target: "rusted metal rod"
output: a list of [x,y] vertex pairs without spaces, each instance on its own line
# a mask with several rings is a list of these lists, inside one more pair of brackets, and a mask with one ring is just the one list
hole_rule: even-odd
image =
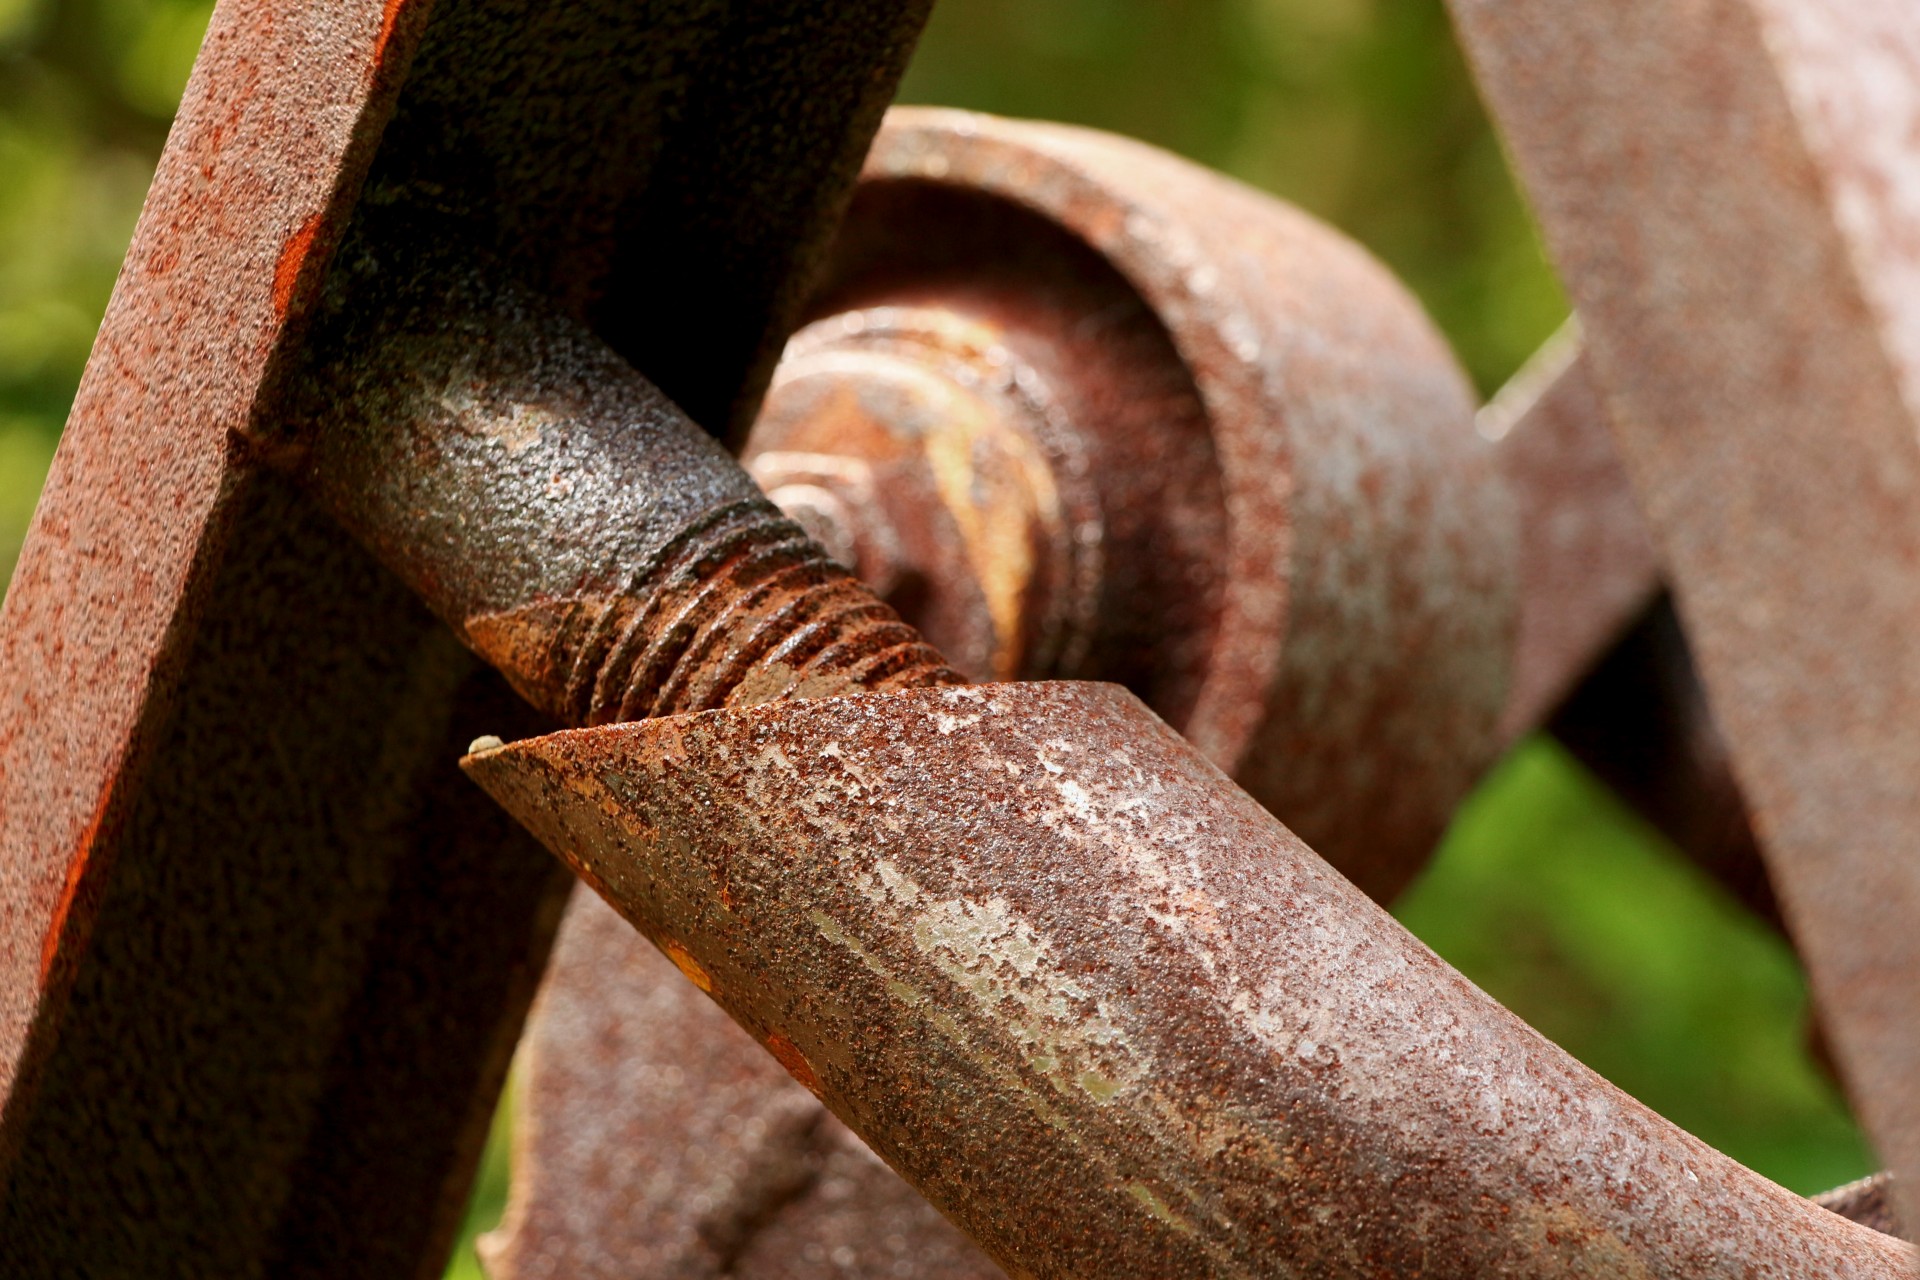
[[514,285],[502,270],[453,251],[430,263],[386,261],[377,246],[349,245],[331,288],[336,306],[314,334],[298,434],[310,441],[299,468],[311,492],[534,706],[565,723],[592,724],[799,696],[961,682],[933,649],[776,508],[722,448],[582,326]]
[[603,894],[894,1166],[1016,1276],[1907,1276],[1914,1259],[1908,1246],[1810,1204],[1706,1147],[1595,1076],[1448,968],[1123,690],[1088,683],[917,690],[734,709],[552,735],[471,756],[469,772]]

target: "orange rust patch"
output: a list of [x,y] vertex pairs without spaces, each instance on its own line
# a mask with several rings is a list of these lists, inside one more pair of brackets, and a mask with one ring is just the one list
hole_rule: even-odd
[[178,265],[181,258],[181,250],[177,240],[170,240],[149,254],[146,263],[147,272],[154,277],[163,276],[174,270]]
[[44,988],[58,955],[66,924],[80,893],[93,849],[100,837],[102,825],[112,794],[110,789],[102,795],[69,861],[61,891],[55,903],[41,946],[38,975],[40,983]]
[[471,615],[463,621],[463,629],[468,646],[500,671],[519,694],[545,709],[554,706],[562,676],[555,666],[556,647],[569,624],[584,608],[595,614],[604,606],[598,598],[586,596],[580,600],[544,600],[497,613]]
[[805,1057],[793,1042],[778,1032],[769,1034],[764,1045],[795,1080],[817,1095],[821,1092],[821,1086],[818,1078]]
[[372,60],[372,66],[376,74],[383,66],[387,49],[405,0],[386,0],[383,11],[381,25],[374,44]]
[[276,319],[285,320],[304,263],[312,247],[321,223],[321,215],[315,214],[307,219],[284,244],[275,266],[272,294],[272,304]]
[[669,941],[662,943],[662,949],[675,966],[697,987],[704,993],[711,994],[713,987],[712,977],[685,948],[676,942]]

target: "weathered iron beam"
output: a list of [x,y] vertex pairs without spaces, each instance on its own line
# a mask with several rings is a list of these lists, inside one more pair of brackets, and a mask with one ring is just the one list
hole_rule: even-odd
[[214,16],[0,618],[0,1232],[11,1274],[437,1275],[565,885],[544,853],[459,789],[451,753],[483,728],[522,733],[540,724],[418,604],[276,473],[300,461],[284,393],[332,255],[370,191],[383,201],[426,191],[532,288],[595,325],[719,431],[748,414],[925,11],[924,2],[542,4],[500,0],[225,0]]
[[1920,860],[1910,854],[1920,826],[1920,648],[1912,641],[1920,610],[1920,292],[1920,205],[1914,198],[1920,122],[1920,11],[1897,0],[1632,0],[1599,8],[1497,0],[1453,0],[1460,31],[1578,310],[1623,458],[1647,512],[1781,901],[1858,1112],[1904,1189],[1920,1178]]

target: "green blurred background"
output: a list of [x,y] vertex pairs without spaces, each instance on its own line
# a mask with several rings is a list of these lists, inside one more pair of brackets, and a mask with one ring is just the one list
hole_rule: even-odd
[[[1564,318],[1565,306],[1453,44],[1440,0],[941,0],[901,98],[1094,125],[1165,146],[1294,201],[1359,238],[1414,288],[1447,333],[1483,391],[1495,389]],[[1797,1191],[1816,1191],[1869,1171],[1870,1158],[1835,1087],[1807,1054],[1804,980],[1785,943],[1708,883],[1548,741],[1532,740],[1501,765],[1464,810],[1429,872],[1396,908],[1405,923],[1493,994],[1602,1073],[1706,1140]],[[0,0],[0,576],[10,570],[210,8],[203,0]],[[475,1195],[470,1232],[496,1220],[505,1191],[505,1114]],[[450,1275],[478,1275],[464,1245]]]

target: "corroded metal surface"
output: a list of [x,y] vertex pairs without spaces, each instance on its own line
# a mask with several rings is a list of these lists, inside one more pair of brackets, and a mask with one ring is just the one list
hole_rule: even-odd
[[[805,328],[790,342],[742,458],[771,499],[804,519],[810,510],[828,545],[845,542],[848,563],[910,619],[960,669],[976,679],[1032,677],[1099,664],[1122,626],[1143,642],[1127,646],[1127,658],[1146,680],[1180,678],[1200,657],[1197,641],[1209,634],[1217,569],[1207,554],[1206,536],[1224,533],[1215,486],[1209,504],[1199,407],[1176,367],[1141,357],[1163,351],[1149,315],[1122,291],[1081,287],[1072,305],[1021,307],[1019,329],[939,303],[876,305],[836,313]],[[1143,545],[1122,545],[1111,539],[1089,454],[1099,453],[1102,474],[1117,465],[1109,451],[1089,449],[1085,430],[1131,426],[1134,415],[1153,415],[1168,462],[1158,499],[1116,515],[1146,536],[1164,532],[1159,515],[1176,510],[1185,535],[1156,538],[1161,555],[1145,562]],[[1117,563],[1152,564],[1129,575],[1142,588],[1126,594],[1124,616],[1105,573]],[[1113,325],[1101,326],[1095,341],[1070,341],[1119,292]],[[1089,406],[1124,403],[1130,412],[1088,415]],[[1069,283],[1080,263],[1065,255],[1058,267]],[[1187,610],[1176,609],[1171,587],[1184,584]],[[973,286],[982,294],[995,292],[986,278]]]
[[[218,559],[234,494],[229,433],[244,427],[307,274],[305,263],[334,237],[392,103],[399,77],[420,25],[417,8],[366,2],[325,7],[289,2],[219,7],[97,343],[7,596],[0,642],[0,813],[6,940],[0,954],[0,1081],[9,1091],[5,1141],[16,1141],[11,1090],[34,1070],[36,1024],[62,1001],[104,883],[106,854],[132,800],[113,783],[137,771],[157,735],[180,660],[180,614],[205,587],[203,562]],[[129,423],[139,425],[138,451],[130,453]],[[179,401],[183,383],[194,387],[191,408]]]
[[404,591],[271,471],[300,462],[283,394],[327,266],[358,210],[363,173],[382,203],[427,189],[541,298],[586,320],[716,429],[749,413],[926,7],[915,2],[530,6],[507,0],[230,0],[218,7],[0,619],[0,1205],[11,1274],[423,1275],[438,1272],[554,917],[552,860],[461,791],[450,753],[482,728],[525,733],[539,727]]
[[1131,697],[1114,686],[1030,683],[790,702],[558,734],[470,756],[468,772],[625,914],[888,1161],[1016,1275],[1568,1275],[1906,1275],[1912,1250],[1781,1190],[1662,1121],[1555,1049],[1444,965]]
[[517,1115],[515,1199],[498,1233],[482,1242],[488,1273],[518,1280],[646,1276],[751,1280],[830,1276],[853,1280],[987,1280],[1001,1271],[875,1157],[717,1007],[598,898],[583,891],[571,907],[517,1068],[527,1083]]
[[1920,292],[1920,203],[1916,199],[1920,10],[1897,0],[1638,0],[1606,6],[1541,6],[1506,0],[1454,0],[1452,9],[1579,313],[1624,460],[1652,525],[1778,893],[1859,1115],[1904,1188],[1920,1182],[1920,861],[1910,854],[1920,818],[1920,648],[1912,641],[1920,607]]
[[[790,343],[744,457],[758,480],[974,678],[1048,676],[1064,667],[1123,679],[1179,728],[1203,679],[1226,540],[1211,422],[1164,331],[1132,287],[1082,242],[1028,211],[941,194],[888,191],[856,195],[822,314]],[[1502,740],[1538,727],[1547,713],[1575,752],[1743,899],[1770,913],[1772,898],[1676,630],[1658,630],[1660,573],[1574,334],[1555,340],[1478,418],[1519,508],[1521,590]],[[523,1066],[522,1114],[533,1118],[495,1268],[513,1277],[562,1257],[577,1274],[619,1274],[613,1259],[646,1247],[634,1204],[688,1232],[702,1216],[691,1196],[674,1216],[642,1151],[702,1149],[706,1117],[691,1101],[652,1107],[612,1057],[591,1073],[572,1063],[580,1040],[627,1044],[637,1024],[671,1041],[701,1044],[721,1075],[751,1071],[762,1054],[698,1001],[666,999],[650,981],[675,981],[640,938],[608,933],[601,907],[583,896],[592,961],[560,962],[548,981],[549,1000],[570,1009],[563,1029],[536,1020]],[[1170,594],[1123,574],[1144,562],[1163,569]],[[1144,474],[1159,483],[1150,501],[1123,483]],[[1277,432],[1278,413],[1232,429]],[[629,1069],[658,1079],[638,1047]],[[581,1213],[583,1185],[606,1211]],[[1425,846],[1406,849],[1404,866],[1417,866]]]
[[300,472],[317,499],[537,708],[563,723],[586,724],[848,690],[960,681],[918,635],[774,507],[724,449],[580,323],[508,281],[498,263],[459,252],[427,255],[422,243],[459,244],[460,225],[385,213],[335,270],[329,309],[316,326],[291,421],[309,445]]
[[[790,343],[743,457],[759,481],[974,678],[1094,675],[1127,683],[1174,726],[1211,740],[1221,767],[1262,780],[1276,813],[1318,823],[1340,866],[1375,894],[1391,894],[1423,864],[1440,826],[1493,747],[1512,553],[1492,449],[1475,437],[1458,374],[1408,298],[1347,243],[1288,209],[1167,157],[1078,131],[909,109],[891,115],[843,226],[812,321]],[[671,1212],[634,1148],[701,1149],[706,1117],[691,1102],[652,1112],[611,1061],[600,1075],[574,1069],[566,1047],[586,1035],[631,1044],[628,1023],[674,1017],[658,1034],[709,1046],[719,1080],[753,1068],[751,1043],[646,986],[658,969],[641,939],[598,938],[595,964],[561,965],[548,998],[571,1009],[563,1042],[536,1025],[521,1105],[533,1124],[498,1258],[502,1275],[542,1274],[540,1258],[617,1275],[609,1260],[647,1245],[622,1203],[645,1204],[662,1242],[697,1229],[697,1196]],[[1583,500],[1565,461],[1593,439],[1584,418],[1542,423],[1528,418],[1529,460]],[[1593,538],[1560,537],[1547,577],[1585,568]],[[626,537],[656,513],[631,510],[592,523]],[[1249,670],[1266,683],[1267,705],[1227,693]],[[624,433],[595,446],[608,457],[643,448]],[[1574,677],[1566,624],[1550,661]],[[559,508],[570,523],[593,504],[574,492]],[[327,466],[334,475],[395,473],[398,468]],[[1263,752],[1284,752],[1290,768],[1255,767]],[[582,1214],[582,1187],[591,1187],[605,1214]],[[399,363],[441,367],[414,347]],[[1586,623],[1590,648],[1608,638],[1596,620]],[[408,534],[408,546],[461,545]]]
[[[1181,482],[1182,440],[1202,476],[1216,466],[1206,414],[1138,296],[1050,225],[1003,218],[990,258],[1007,280],[977,265],[916,274],[871,245],[931,233],[943,209],[859,198],[841,240],[882,263],[883,281],[835,291],[882,298],[819,319],[792,340],[742,460],[772,496],[973,679],[1044,678],[1069,671],[1125,683],[1180,729],[1205,672],[1227,530],[1217,487]],[[1511,677],[1497,737],[1507,743],[1549,724],[1582,760],[1702,866],[1770,920],[1778,920],[1728,762],[1664,595],[1662,571],[1606,423],[1604,409],[1570,324],[1477,415],[1517,507],[1521,535]],[[1164,566],[1173,599],[1103,579],[1141,562]],[[1116,479],[1146,473],[1162,481],[1158,501],[1114,502]],[[1424,845],[1415,843],[1405,865],[1419,866]],[[1278,430],[1282,411],[1252,428]],[[965,213],[977,239],[983,211]],[[1107,511],[1126,536],[1108,536]]]
[[[433,768],[484,714],[523,734],[534,725],[406,596],[269,470],[290,471],[551,717],[587,722],[713,706],[737,709],[655,730],[543,741],[475,763],[530,817],[561,812],[613,859],[580,862],[794,1072],[829,1099],[1000,1257],[1033,1273],[1888,1274],[1908,1255],[1828,1219],[1662,1126],[1531,1037],[1397,930],[1137,705],[1084,687],[839,700],[778,713],[737,710],[774,699],[953,679],[937,657],[753,493],[716,447],[624,362],[633,360],[698,419],[737,432],[921,11],[917,5],[570,7],[531,15],[514,3],[230,7],[218,18],[0,635],[6,656],[6,1020],[1,1235],[21,1272],[419,1273],[437,1268],[493,1089],[548,936],[557,881],[486,811],[465,810]],[[1185,562],[1134,554],[1121,516],[1150,507],[1151,480],[1225,531],[1226,569],[1165,669],[1192,733],[1379,893],[1402,877],[1498,738],[1513,553],[1495,469],[1463,426],[1463,387],[1448,359],[1392,281],[1346,244],[1177,161],[1091,134],[922,115],[883,146],[878,201],[937,208],[955,160],[1006,218],[1049,218],[1105,255],[1166,323],[1168,404],[1226,423],[1189,458],[1217,464],[1213,490],[1140,474],[1140,490],[1048,510],[1042,484],[1014,493],[1034,545],[1027,578],[982,590],[1004,602],[1047,576],[1088,584],[1089,552],[1119,556],[1134,588]],[[708,1165],[713,1211],[667,1242],[686,1267],[793,1275],[811,1251],[894,1267],[932,1247],[964,1275],[980,1258],[957,1246],[858,1146],[791,1093],[722,1112]],[[1073,600],[1029,637],[998,630],[985,646],[996,662],[1027,643],[1064,671],[1097,652],[1104,605]],[[861,271],[835,271],[827,298],[906,309],[919,304],[874,240]],[[348,220],[408,57],[422,40],[369,190]],[[345,242],[311,343],[305,326],[335,245]],[[938,238],[933,266],[966,270],[964,236]]]
[[1814,1198],[1815,1202],[1825,1209],[1890,1235],[1911,1238],[1902,1230],[1894,1211],[1894,1196],[1892,1175],[1880,1173],[1837,1187]]
[[[970,236],[995,239],[990,259],[1006,280],[972,262],[934,272],[873,247],[939,227],[943,207],[859,197],[841,240],[879,263],[884,279],[836,289],[839,300],[877,294],[881,302],[833,311],[793,339],[743,459],[767,490],[973,679],[1045,678],[1067,672],[1124,683],[1183,731],[1206,671],[1227,533],[1218,488],[1180,479],[1185,451],[1204,477],[1218,462],[1206,439],[1211,423],[1138,296],[1050,225],[1011,218],[984,234],[982,209],[966,210]],[[1697,862],[1771,922],[1778,918],[1726,755],[1666,600],[1660,567],[1573,326],[1568,326],[1477,417],[1518,510],[1520,537],[1511,680],[1496,736],[1507,743],[1547,725],[1592,769]],[[1137,582],[1104,581],[1144,562],[1181,587],[1163,599]],[[1142,473],[1161,481],[1156,500],[1115,501],[1112,491]],[[1420,866],[1427,843],[1411,839],[1396,869]],[[1279,430],[1284,405],[1248,429]],[[1391,742],[1366,746],[1375,761],[1392,756]],[[1342,653],[1338,639],[1311,638],[1316,649]]]
[[[1023,674],[1091,676],[1125,682],[1370,892],[1388,896],[1420,866],[1452,809],[1495,748],[1494,721],[1505,693],[1514,593],[1513,516],[1489,447],[1473,433],[1471,395],[1449,352],[1404,289],[1351,242],[1277,201],[1152,148],[1090,131],[923,108],[894,111],[870,156],[812,314],[821,318],[794,374],[821,396],[825,379],[805,367],[824,343],[841,356],[902,345],[927,312],[973,330],[978,351],[947,377],[1013,385],[996,398],[1005,419],[1024,395],[1052,434],[1035,441],[1057,479],[1061,519],[1096,575],[1091,600],[1072,598],[1060,610],[1069,635],[1032,656]],[[841,395],[885,389],[858,373],[837,382]],[[797,429],[785,414],[770,425],[781,448]]]

